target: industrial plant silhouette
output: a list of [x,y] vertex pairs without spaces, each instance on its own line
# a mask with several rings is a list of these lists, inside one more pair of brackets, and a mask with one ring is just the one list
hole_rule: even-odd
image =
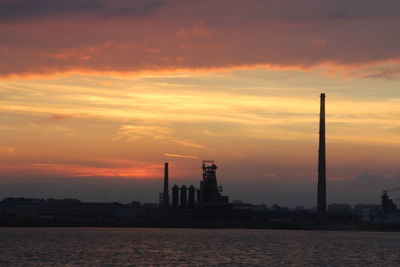
[[197,189],[192,185],[174,185],[170,189],[169,163],[165,161],[164,168],[163,190],[159,196],[159,204],[143,204],[136,201],[127,204],[115,203],[87,203],[74,199],[37,199],[8,197],[0,201],[0,225],[7,226],[118,226],[141,227],[211,227],[234,228],[272,228],[295,229],[391,229],[400,230],[400,212],[393,200],[389,198],[388,192],[384,191],[381,196],[381,205],[369,204],[359,204],[353,207],[347,204],[330,204],[327,208],[326,167],[325,105],[325,94],[321,93],[320,100],[319,140],[318,156],[317,205],[316,209],[306,209],[299,207],[292,209],[275,205],[268,207],[264,205],[254,205],[235,201],[229,203],[229,197],[222,195],[222,186],[217,183],[217,164],[211,160],[204,160],[201,165],[202,171],[202,178]]
[[[172,189],[172,201],[171,206],[176,208],[177,207],[185,208],[190,207],[192,208],[196,206],[203,208],[218,205],[225,205],[229,204],[229,197],[221,195],[222,190],[222,186],[218,186],[217,178],[216,174],[217,166],[214,161],[208,160],[204,160],[202,164],[203,176],[202,174],[203,179],[200,183],[200,188],[196,190],[196,188],[192,185],[187,188],[185,184],[179,188],[176,184]],[[170,207],[169,198],[169,191],[168,184],[169,182],[168,163],[165,163],[164,172],[164,191],[160,195],[160,206],[165,207]]]

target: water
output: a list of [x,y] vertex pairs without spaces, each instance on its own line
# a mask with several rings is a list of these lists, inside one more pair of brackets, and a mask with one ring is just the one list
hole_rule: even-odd
[[214,230],[192,229],[138,229],[116,228],[0,228],[0,266],[369,266],[400,266],[400,233],[356,232],[283,231],[269,230]]

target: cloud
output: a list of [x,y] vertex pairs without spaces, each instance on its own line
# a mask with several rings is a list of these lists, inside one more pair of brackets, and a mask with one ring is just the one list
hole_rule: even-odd
[[[0,198],[11,197],[55,198],[76,198],[85,201],[93,202],[114,201],[119,201],[124,203],[128,203],[134,200],[151,203],[157,202],[158,193],[160,190],[160,179],[128,179],[124,177],[115,177],[111,179],[108,177],[73,177],[75,178],[61,176],[43,177],[44,176],[32,177],[19,177],[19,179],[9,179],[14,176],[0,174],[0,185],[4,193],[3,193]],[[161,169],[157,177],[162,177],[162,169]]]
[[65,120],[72,117],[71,115],[63,114],[52,114],[51,116],[50,114],[50,118],[51,120],[60,121]]
[[164,1],[154,1],[138,0],[134,1],[118,0],[114,1],[96,0],[42,0],[38,1],[34,0],[5,0],[0,3],[0,22],[7,22],[45,18],[51,17],[89,15],[97,16],[102,18],[119,17],[137,17],[149,15],[159,7],[163,5]]
[[181,158],[196,159],[200,158],[198,156],[186,155],[175,154],[165,153],[164,156],[168,157]]
[[124,125],[120,127],[119,136],[115,138],[118,139],[123,138],[127,138],[131,140],[135,140],[146,137],[150,137],[156,139],[164,139],[169,136],[173,134],[173,129],[169,127],[165,126],[149,125]]
[[[264,203],[270,206],[274,204],[285,205],[293,207],[297,205],[304,205],[308,207],[316,206],[317,186],[316,178],[311,181],[296,181],[292,180],[288,177],[258,176],[260,177],[248,177],[252,179],[223,180],[224,187],[232,199],[241,199],[247,202],[254,203]],[[393,187],[400,182],[400,176],[394,176],[386,177],[382,175],[370,174],[361,174],[361,175],[343,180],[333,180],[328,177],[327,182],[327,200],[328,204],[337,203],[347,203],[353,205],[361,203],[368,204],[380,204],[380,195],[385,188]],[[398,192],[394,192],[388,195],[395,200],[399,197]]]
[[180,145],[184,146],[185,147],[198,148],[202,149],[207,147],[206,146],[188,140],[176,138],[172,138],[171,141]]
[[370,19],[374,20],[396,18],[400,18],[400,13],[398,9],[399,3],[391,0],[387,0],[379,2],[372,0],[356,0],[351,2],[343,0],[327,2],[327,7],[329,11],[327,12],[328,16],[326,17],[330,17],[342,20],[365,20]]
[[28,163],[18,163],[0,164],[0,168],[2,169],[1,175],[15,176],[20,178],[27,177],[38,177],[47,178],[56,176],[63,177],[115,177],[138,178],[151,178],[158,177],[161,172],[162,166],[149,163],[131,162],[131,166],[113,166],[108,163],[104,164],[95,161],[93,162],[83,162],[79,163],[71,162],[58,163],[54,162]]
[[385,190],[389,193],[396,192],[400,191],[400,186],[396,186],[398,187],[393,187]]
[[[358,68],[389,61],[398,64],[400,57],[400,37],[393,34],[393,29],[400,27],[400,2],[395,0],[375,1],[371,0],[359,1],[319,1],[315,0],[289,1],[224,0],[216,1],[154,1],[56,0],[31,1],[21,0],[1,2],[0,7],[0,56],[0,76],[27,75],[52,75],[62,73],[134,73],[185,70],[206,70],[240,68],[259,66],[276,69],[294,68],[306,70],[323,65],[329,69]],[[29,19],[31,23],[21,23]]]
[[395,79],[400,77],[400,70],[379,70],[379,71],[374,73],[365,75],[364,78],[380,78],[391,79]]
[[170,127],[165,126],[149,125],[122,125],[120,129],[120,134],[126,136],[128,136],[135,139],[137,138],[150,136],[156,139],[160,139],[170,135],[174,132],[173,131]]
[[5,147],[0,147],[0,155],[12,156],[13,155],[16,153],[16,149],[15,147],[7,146]]
[[145,138],[149,138],[154,140],[158,140],[165,141],[178,144],[184,147],[195,148],[202,149],[207,147],[197,143],[190,140],[184,139],[186,138],[177,137],[173,128],[168,126],[152,125],[122,125],[117,135],[113,140],[127,140],[134,141]]
[[[398,185],[400,181],[400,175],[394,176],[386,177],[382,175],[372,174],[361,174],[353,179],[349,179],[341,181],[335,181],[331,182],[331,188],[328,188],[337,201],[341,198],[344,200],[341,202],[347,202],[358,203],[355,201],[363,202],[367,202],[370,198],[374,197],[376,202],[380,203],[380,196],[381,192],[387,188],[394,188]],[[358,187],[361,190],[353,190]]]

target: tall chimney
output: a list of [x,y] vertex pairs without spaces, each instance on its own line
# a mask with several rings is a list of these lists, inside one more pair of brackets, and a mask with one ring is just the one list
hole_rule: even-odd
[[319,137],[319,146],[318,169],[318,200],[317,207],[318,217],[320,221],[324,220],[326,212],[326,156],[325,145],[326,147],[325,140],[325,95],[323,92],[320,97],[321,97],[320,104],[320,114]]
[[168,181],[169,177],[168,176],[168,162],[165,162],[164,171],[164,183],[163,200],[163,205],[165,206],[169,206],[169,190]]

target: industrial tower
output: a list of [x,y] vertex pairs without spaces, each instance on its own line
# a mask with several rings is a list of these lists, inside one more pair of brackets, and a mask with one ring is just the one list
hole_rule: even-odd
[[169,188],[168,184],[169,176],[168,162],[165,162],[164,169],[164,187],[162,199],[162,203],[164,207],[168,207],[169,205]]
[[320,97],[321,97],[320,104],[320,114],[319,137],[319,145],[318,168],[318,201],[317,205],[318,219],[323,222],[326,212],[326,152],[325,147],[326,149],[325,138],[325,95],[323,92]]
[[200,182],[200,203],[205,204],[225,204],[229,203],[229,197],[221,195],[222,187],[218,187],[216,175],[216,171],[217,167],[214,161],[205,160],[202,164],[203,176],[203,181]]

